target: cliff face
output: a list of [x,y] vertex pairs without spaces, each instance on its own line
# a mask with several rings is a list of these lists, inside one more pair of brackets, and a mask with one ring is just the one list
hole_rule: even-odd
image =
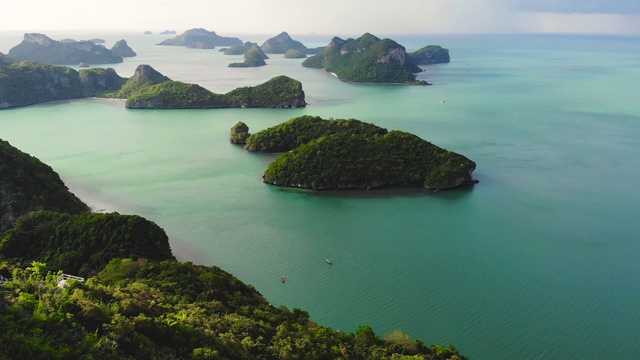
[[98,64],[119,63],[123,61],[122,57],[114,55],[110,50],[89,41],[72,42],[66,43],[53,40],[43,34],[33,33],[25,34],[22,43],[14,47],[10,50],[8,55],[16,61],[30,60],[48,64],[71,65],[76,65],[82,62],[89,64]]
[[66,212],[76,214],[89,211],[89,207],[72,194],[64,184],[57,173],[48,166],[37,159],[15,148],[5,141],[0,140],[0,187],[0,233],[11,227],[20,216],[32,211],[40,209]]
[[111,51],[114,55],[122,57],[134,57],[138,55],[133,51],[131,47],[129,47],[127,43],[124,39],[122,40],[117,41],[111,49]]
[[79,73],[79,77],[83,90],[83,94],[88,97],[97,95],[101,93],[119,91],[125,83],[127,79],[121,77],[111,68],[106,69],[98,68],[82,70]]
[[8,67],[0,67],[0,109],[33,104],[50,101],[70,99],[84,97],[82,86],[77,71],[67,67],[43,64],[29,61],[14,64]]

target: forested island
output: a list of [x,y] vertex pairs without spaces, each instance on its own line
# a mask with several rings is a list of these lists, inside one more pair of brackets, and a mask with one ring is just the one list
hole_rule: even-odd
[[[262,66],[266,65],[265,59],[269,57],[254,43],[247,43],[251,45],[245,48],[244,53],[244,63],[233,63],[229,64],[229,67],[255,67]],[[237,52],[241,50],[235,49],[233,47],[225,51],[225,55],[228,52]]]
[[214,31],[210,31],[200,28],[197,28],[188,30],[182,34],[173,38],[164,40],[157,45],[176,46],[185,46],[190,48],[207,49],[212,49],[218,46],[231,46],[242,45],[243,43],[239,38],[231,37],[225,37],[217,35]]
[[283,32],[278,35],[265,41],[261,46],[262,50],[266,53],[279,54],[284,54],[290,50],[297,50],[303,53],[307,51],[307,47],[300,42],[292,39],[287,32]]
[[111,49],[111,52],[115,55],[122,57],[134,57],[138,55],[133,51],[133,49],[127,44],[126,40],[122,39],[122,40],[117,41]]
[[287,152],[269,165],[263,176],[263,181],[272,185],[320,190],[337,189],[370,189],[386,187],[422,187],[435,191],[452,188],[473,183],[472,174],[477,164],[464,156],[441,148],[412,134],[400,131],[388,131],[383,128],[354,119],[325,120],[319,117],[309,116],[301,116],[254,134],[246,139],[246,149],[251,152]]
[[26,33],[22,42],[9,50],[8,56],[15,61],[23,61],[27,60],[50,64],[64,65],[77,64],[83,62],[89,64],[102,64],[119,63],[123,62],[122,57],[113,54],[110,50],[98,45],[91,41],[67,42],[55,41],[43,34],[35,33]]
[[[423,71],[417,64],[429,64],[424,59],[435,59],[442,62],[444,55],[440,53],[433,55],[437,48],[424,48],[410,55],[403,46],[390,39],[380,39],[371,34],[367,33],[356,39],[350,39],[344,40],[338,37],[334,37],[326,48],[321,52],[308,58],[301,64],[305,67],[323,69],[334,74],[340,79],[344,81],[362,83],[377,83],[423,85],[429,85],[425,80],[416,80],[416,73]],[[448,50],[444,49],[446,53],[448,62]]]
[[[16,219],[0,232],[0,342],[0,358],[15,359],[334,359],[406,359],[455,360],[468,359],[452,346],[428,345],[398,330],[383,337],[376,335],[370,326],[361,326],[352,334],[316,324],[304,310],[272,306],[258,291],[217,267],[177,262],[173,256],[165,232],[154,223],[135,215],[89,213],[88,208],[69,192],[52,169],[0,139],[0,199],[3,209],[14,204],[10,199],[32,199],[19,211],[11,210]],[[86,281],[59,281],[62,272],[85,275]],[[56,198],[41,196],[55,188]],[[25,186],[25,178],[36,178]]]
[[95,97],[128,99],[125,106],[130,108],[149,109],[223,108],[244,107],[258,107],[281,108],[302,107],[306,106],[305,95],[300,82],[285,76],[279,76],[255,87],[242,87],[225,94],[215,94],[197,85],[174,81],[156,71],[148,65],[139,65],[132,77],[128,79],[120,77],[113,69],[94,68],[77,71],[69,67],[44,64],[30,61],[26,61],[7,65],[0,65],[0,109],[30,105],[50,101]]

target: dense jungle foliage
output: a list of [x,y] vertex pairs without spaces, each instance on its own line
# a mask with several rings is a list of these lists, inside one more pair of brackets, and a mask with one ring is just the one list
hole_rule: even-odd
[[126,107],[135,108],[174,109],[191,108],[219,108],[242,107],[305,107],[304,93],[300,82],[285,76],[279,76],[255,87],[241,87],[224,94],[216,94],[195,84],[190,84],[174,81],[168,81],[153,85],[143,87],[130,95],[126,102]]
[[231,128],[231,135],[230,139],[231,143],[238,144],[245,144],[247,139],[250,135],[249,131],[249,127],[243,122],[239,122]]
[[471,174],[477,164],[463,156],[440,148],[412,134],[399,131],[392,131],[384,135],[376,135],[369,137],[354,133],[337,133],[320,137],[302,145],[280,157],[268,167],[263,176],[264,181],[275,185],[308,188],[317,190],[330,189],[367,189],[391,186],[414,187],[424,187],[428,189],[437,190],[458,186],[472,181]]
[[7,142],[0,139],[0,234],[12,226],[19,217],[32,211],[41,209],[79,214],[91,210],[87,206],[68,190],[58,175],[53,169],[36,158],[25,153],[12,146]]
[[0,271],[11,272],[12,281],[0,286],[0,350],[0,357],[16,359],[326,359],[468,359],[452,346],[425,346],[423,342],[398,331],[381,338],[368,326],[362,326],[354,334],[333,330],[314,323],[305,311],[272,306],[256,290],[216,267],[208,267],[173,261],[152,262],[147,260],[115,259],[96,276],[83,283],[72,281],[69,286],[59,290],[55,284],[58,273],[44,274],[42,263],[34,262],[32,267],[23,269],[0,265]]
[[94,275],[114,258],[128,257],[155,260],[174,259],[169,244],[168,238],[164,231],[154,223],[136,215],[123,215],[116,213],[87,213],[75,215],[65,213],[46,211],[35,211],[18,218],[13,228],[7,231],[0,240],[0,259],[26,264],[36,261],[47,263],[46,270],[55,271],[62,270],[67,273],[85,277]]
[[294,118],[280,124],[253,134],[246,142],[246,150],[253,152],[263,152],[267,153],[280,152],[287,152],[322,136],[338,133],[355,134],[364,137],[372,137],[376,135],[383,135],[387,133],[387,130],[372,124],[366,123],[353,119],[346,120],[342,119],[332,120],[325,120],[318,116],[305,115],[300,117]]
[[422,71],[405,52],[405,48],[391,39],[380,39],[371,34],[367,33],[357,39],[351,39],[343,40],[336,37],[331,42],[321,53],[308,58],[301,64],[306,67],[320,68],[335,74],[342,80],[351,82],[368,83],[387,83],[418,84],[427,85],[425,81],[417,81],[414,74]]

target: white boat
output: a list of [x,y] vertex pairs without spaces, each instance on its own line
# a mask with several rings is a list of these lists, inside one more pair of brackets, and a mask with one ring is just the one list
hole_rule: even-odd
[[329,264],[332,265],[332,261],[328,259],[324,260]]

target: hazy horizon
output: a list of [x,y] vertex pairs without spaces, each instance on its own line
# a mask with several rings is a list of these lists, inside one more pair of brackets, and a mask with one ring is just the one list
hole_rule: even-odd
[[0,25],[0,31],[38,32],[64,30],[153,31],[174,30],[179,33],[192,28],[202,28],[219,33],[275,34],[285,31],[295,34],[315,34],[319,35],[377,33],[394,34],[571,34],[640,35],[640,2],[632,0],[604,1],[552,0],[401,0],[393,2],[355,0],[346,1],[328,0],[321,2],[305,0],[274,0],[268,2],[257,0],[206,2],[202,0],[194,0],[187,3],[171,0],[142,0],[137,2],[118,0],[99,2],[92,0],[34,0],[29,2],[5,4],[4,9],[5,16]]

